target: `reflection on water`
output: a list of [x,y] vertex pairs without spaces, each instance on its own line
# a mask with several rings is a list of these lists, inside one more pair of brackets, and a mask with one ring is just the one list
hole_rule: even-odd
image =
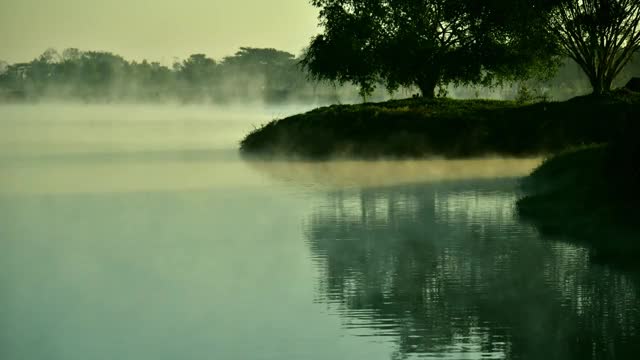
[[349,160],[319,161],[248,161],[251,167],[280,181],[284,181],[296,185],[320,186],[326,188],[367,187],[466,179],[489,179],[505,177],[525,176],[540,163],[540,158],[485,158],[483,159],[447,160],[437,159],[413,160],[389,160],[367,161]]
[[640,350],[639,273],[618,271],[591,262],[588,249],[541,237],[534,228],[519,221],[514,212],[516,177],[528,173],[539,159],[426,160],[408,161],[257,162],[240,160],[234,147],[248,128],[270,118],[263,113],[194,108],[79,107],[61,106],[43,107],[0,107],[0,360],[318,359],[397,359],[417,357],[461,359],[633,359]]
[[637,279],[590,263],[588,250],[565,243],[541,240],[534,229],[518,222],[513,211],[515,195],[513,181],[481,181],[366,189],[331,192],[306,221],[306,234],[319,275],[315,301],[328,304],[331,310],[343,318],[345,327],[362,336],[387,336],[396,343],[396,358],[402,358],[412,353],[428,357],[464,358],[589,359],[634,357],[640,349],[638,286]]

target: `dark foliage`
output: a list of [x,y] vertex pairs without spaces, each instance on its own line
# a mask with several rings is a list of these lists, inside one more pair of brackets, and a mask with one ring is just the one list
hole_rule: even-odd
[[533,75],[549,75],[555,66],[555,44],[548,38],[543,15],[549,11],[549,1],[536,1],[533,8],[529,1],[488,1],[481,2],[465,0],[311,0],[312,4],[320,9],[320,20],[325,32],[314,38],[302,62],[315,78],[357,83],[365,94],[371,91],[377,81],[383,81],[391,90],[400,86],[416,86],[424,97],[435,97],[435,88],[449,83],[476,84],[491,84],[497,80],[529,78]]

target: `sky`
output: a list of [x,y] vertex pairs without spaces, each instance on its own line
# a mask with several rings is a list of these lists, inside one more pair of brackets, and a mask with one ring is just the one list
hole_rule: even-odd
[[298,54],[319,30],[317,26],[317,9],[310,5],[308,0],[69,0],[0,0],[0,59],[12,63],[32,60],[49,48],[54,48],[61,52],[65,48],[74,47],[83,50],[101,50],[116,53],[128,59],[139,60],[146,59],[171,64],[176,58],[182,59],[193,53],[204,53],[216,59],[233,54],[240,46],[261,47],[270,47]]

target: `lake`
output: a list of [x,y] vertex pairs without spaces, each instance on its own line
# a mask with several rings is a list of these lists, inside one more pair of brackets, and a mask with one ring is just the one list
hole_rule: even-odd
[[263,162],[239,158],[236,148],[244,133],[273,118],[297,112],[304,108],[175,106],[38,104],[0,106],[0,358],[9,360],[180,359],[624,359],[640,353],[640,272],[593,262],[589,249],[564,240],[544,237],[533,225],[519,221],[514,204],[520,195],[517,182],[541,161],[537,159],[420,160],[400,161]]

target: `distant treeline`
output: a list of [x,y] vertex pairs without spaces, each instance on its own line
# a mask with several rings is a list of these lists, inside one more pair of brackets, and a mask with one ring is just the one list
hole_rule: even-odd
[[[242,47],[233,55],[217,61],[202,54],[195,54],[182,61],[176,61],[171,67],[155,62],[126,61],[123,57],[108,52],[82,51],[72,48],[59,52],[50,48],[32,62],[11,64],[0,61],[0,101],[35,101],[43,99],[78,100],[90,102],[142,101],[147,102],[161,101],[196,102],[252,102],[281,103],[285,102],[328,103],[359,102],[358,88],[352,85],[339,85],[310,79],[299,64],[299,58],[287,52],[273,49]],[[526,100],[545,99],[561,100],[577,95],[588,93],[590,89],[588,81],[575,63],[567,61],[551,80],[509,84],[490,89],[475,87],[449,87],[440,94],[460,98],[488,97]],[[394,94],[386,93],[381,85],[367,100],[381,100],[391,97],[402,98],[410,96],[418,90],[402,88]],[[640,59],[636,58],[618,79],[618,86],[623,85],[631,75],[640,76]]]
[[309,80],[298,64],[299,60],[292,54],[274,49],[263,49],[243,47],[235,54],[217,61],[202,54],[195,54],[182,61],[177,61],[170,67],[157,62],[141,61],[128,61],[122,57],[108,52],[84,51],[72,48],[59,52],[50,48],[32,62],[11,64],[0,62],[0,100],[74,99],[92,102],[144,101],[217,102],[249,102],[262,101],[270,103],[289,102],[335,102],[357,100],[358,92],[354,86],[341,87]]

